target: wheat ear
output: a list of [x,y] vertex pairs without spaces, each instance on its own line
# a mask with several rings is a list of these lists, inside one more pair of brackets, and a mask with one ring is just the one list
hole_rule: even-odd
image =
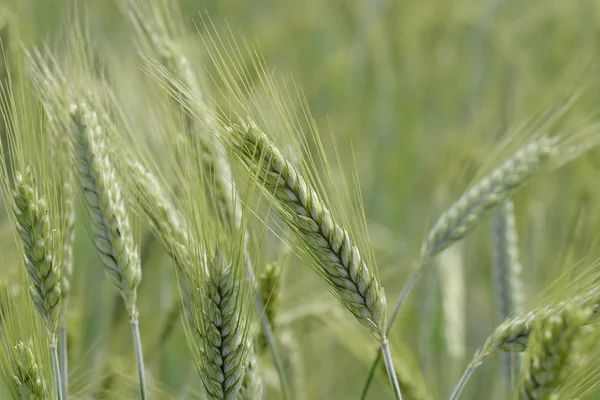
[[162,242],[172,258],[182,277],[188,277],[190,273],[188,269],[191,264],[188,247],[189,236],[187,230],[187,224],[180,211],[167,196],[159,180],[138,161],[128,159],[126,166],[131,185],[135,187],[136,196],[155,233]]
[[34,178],[30,168],[26,167],[23,175],[17,172],[15,179],[15,189],[13,193],[15,218],[18,232],[22,242],[25,260],[25,266],[29,279],[29,289],[33,303],[45,322],[51,341],[51,345],[56,345],[56,332],[60,307],[61,295],[60,281],[61,277],[60,266],[55,252],[56,238],[51,222],[46,202],[37,190]]
[[89,227],[95,246],[109,277],[119,290],[129,313],[139,374],[142,399],[147,397],[142,353],[138,322],[138,312],[136,306],[137,288],[141,280],[141,268],[138,250],[134,243],[132,231],[122,195],[122,190],[109,156],[106,135],[98,121],[97,115],[85,102],[71,107],[70,112],[73,123],[73,131],[75,142],[75,152],[78,163],[79,179],[89,214]]
[[282,154],[258,128],[254,123],[235,125],[237,142],[235,144],[244,162],[249,168],[253,176],[259,176],[260,182],[274,197],[287,217],[286,221],[318,262],[318,273],[339,300],[381,343],[385,342],[386,309],[385,296],[382,288],[374,274],[365,263],[358,248],[353,243],[348,232],[338,225],[315,191],[297,171],[294,165],[284,158]]
[[552,315],[536,324],[532,333],[532,337],[528,343],[524,370],[521,377],[518,392],[518,399],[547,399],[555,392],[564,379],[573,358],[576,354],[577,341],[582,336],[582,328],[588,321],[592,313],[592,309],[567,306],[558,314]]
[[47,384],[44,378],[40,372],[40,368],[32,349],[21,341],[14,348],[14,352],[12,361],[13,367],[13,378],[19,399],[43,399],[48,397],[47,388]]
[[[412,290],[423,269],[433,257],[446,248],[460,240],[484,221],[505,201],[526,185],[536,174],[552,165],[559,152],[562,137],[558,136],[554,137],[540,136],[531,141],[489,174],[474,185],[440,217],[428,234],[422,245],[421,255],[416,269],[407,280],[395,304],[389,320],[387,331],[391,329],[402,305]],[[378,360],[374,360],[363,391],[362,400],[366,397]]]
[[[593,289],[584,295],[580,295],[555,305],[542,307],[528,312],[516,315],[507,319],[494,330],[482,347],[476,353],[450,397],[451,400],[457,399],[475,370],[482,363],[485,358],[498,353],[521,353],[527,349],[532,332],[535,326],[552,317],[571,312],[564,310],[588,309],[592,310],[590,316],[598,314],[600,310],[600,298],[598,289]],[[590,317],[586,322],[591,322]]]
[[247,361],[250,344],[247,338],[248,320],[242,309],[244,293],[235,270],[235,266],[222,255],[221,251],[216,253],[206,271],[202,273],[203,278],[192,293],[196,312],[194,324],[196,331],[196,338],[192,341],[194,346],[198,346],[198,357],[195,358],[200,375],[207,393],[211,399],[233,399],[238,395],[244,375],[244,367]]
[[233,145],[252,176],[257,176],[261,185],[278,203],[277,209],[282,215],[290,227],[316,262],[316,270],[329,289],[338,299],[372,334],[379,341],[396,398],[402,398],[389,351],[385,330],[386,322],[386,305],[384,292],[374,273],[366,264],[358,248],[352,241],[348,232],[335,222],[330,212],[314,190],[300,174],[292,163],[287,160],[255,123],[251,122],[233,126],[230,132],[234,141]]

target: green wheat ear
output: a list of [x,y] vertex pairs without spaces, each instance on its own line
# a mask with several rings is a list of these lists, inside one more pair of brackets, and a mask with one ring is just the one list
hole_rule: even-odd
[[281,152],[255,124],[250,123],[234,126],[231,132],[235,145],[235,149],[251,176],[258,176],[260,185],[271,194],[277,202],[277,209],[306,249],[314,259],[316,270],[328,287],[340,301],[381,343],[385,342],[386,306],[384,291],[373,272],[362,257],[360,251],[352,239],[349,232],[337,223],[314,189],[310,185],[291,162],[285,159]]
[[85,102],[71,107],[70,112],[73,123],[73,133],[75,141],[75,152],[78,164],[79,181],[83,191],[90,219],[89,228],[94,239],[94,244],[110,278],[120,291],[132,320],[137,320],[137,310],[136,306],[137,288],[141,280],[141,269],[138,251],[133,239],[133,235],[122,194],[122,189],[111,161],[104,127],[99,123],[97,114]]
[[591,308],[581,308],[568,305],[559,314],[551,315],[535,324],[531,337],[528,344],[524,363],[525,367],[522,373],[518,389],[518,399],[545,399],[554,394],[569,372],[569,368],[573,359],[577,354],[577,343],[582,337],[582,328],[589,320],[593,312]]
[[61,296],[60,282],[61,278],[61,271],[56,252],[57,241],[55,232],[51,225],[49,212],[46,202],[37,189],[31,168],[26,167],[23,175],[17,172],[15,179],[15,189],[13,193],[14,203],[14,211],[17,228],[22,243],[25,261],[25,266],[29,279],[29,289],[34,305],[44,320],[53,343],[56,339]]

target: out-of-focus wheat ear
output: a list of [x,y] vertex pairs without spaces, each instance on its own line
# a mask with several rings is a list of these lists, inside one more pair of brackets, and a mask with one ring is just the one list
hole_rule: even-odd
[[[281,298],[281,285],[282,287],[281,276],[282,268],[274,263],[267,263],[259,276],[259,289],[260,296],[264,305],[264,311],[272,329],[272,333],[277,337],[277,318],[280,306]],[[268,346],[265,336],[265,332],[261,330],[258,336],[257,341],[258,353],[262,355],[267,350]]]
[[248,339],[249,320],[248,315],[248,297],[244,289],[245,279],[240,280],[240,266],[233,264],[242,260],[233,261],[227,258],[220,250],[207,261],[206,271],[202,273],[204,278],[194,288],[191,294],[194,306],[194,325],[188,339],[194,351],[196,364],[208,396],[212,399],[234,399],[239,393],[248,359],[251,343]]
[[183,278],[188,277],[190,273],[189,269],[191,264],[188,248],[188,242],[189,238],[187,224],[180,211],[167,195],[160,181],[146,168],[138,161],[130,159],[122,161],[126,162],[127,175],[129,179],[129,186],[134,187],[134,194],[144,213],[149,220],[153,230],[173,259],[178,270]]
[[137,290],[142,274],[138,250],[135,244],[129,218],[122,195],[123,191],[110,158],[106,135],[95,111],[87,103],[72,105],[69,110],[73,123],[74,150],[78,168],[80,185],[89,215],[88,227],[96,249],[112,282],[116,285],[124,301],[129,314],[139,375],[142,400],[147,398],[142,348],[138,322],[138,313],[136,304]]
[[524,368],[520,378],[517,393],[518,399],[543,399],[550,398],[557,390],[569,371],[573,358],[577,353],[577,344],[582,335],[582,327],[588,322],[592,312],[591,308],[582,308],[567,306],[558,314],[552,315],[540,321],[535,325],[528,343],[525,357]]
[[43,399],[49,397],[48,389],[48,385],[40,371],[39,364],[32,349],[21,341],[14,347],[14,352],[12,361],[13,367],[13,380],[16,387],[19,399]]
[[15,219],[24,254],[25,266],[28,277],[29,289],[33,303],[45,322],[52,346],[56,346],[56,337],[61,298],[61,290],[60,285],[61,273],[55,247],[57,243],[54,229],[51,225],[49,211],[46,202],[37,190],[35,180],[31,168],[26,167],[23,174],[17,172],[15,178],[15,186],[13,194]]
[[[518,238],[513,201],[508,199],[492,217],[492,240],[493,262],[493,281],[496,293],[497,310],[500,322],[504,321],[511,313],[518,313],[522,310],[523,296],[522,267],[519,259]],[[514,364],[512,355],[506,353],[503,357],[503,362],[505,381],[508,394],[511,388],[513,369],[518,369],[521,362],[521,356],[517,355]]]
[[328,288],[338,299],[373,335],[381,343],[385,343],[386,309],[385,296],[382,288],[373,271],[365,263],[358,249],[345,229],[338,225],[315,191],[298,172],[293,164],[287,160],[263,132],[253,122],[233,126],[236,149],[252,176],[257,176],[260,184],[273,195],[278,204],[275,208],[281,215],[300,240],[302,245],[316,260],[315,270],[326,284]]
[[243,400],[260,400],[264,398],[264,394],[263,381],[261,376],[257,353],[255,344],[251,344],[246,363],[244,373],[244,375],[240,389],[239,398]]
[[482,347],[476,353],[453,392],[450,399],[457,399],[475,370],[481,364],[485,358],[498,353],[523,353],[528,347],[533,328],[554,316],[568,314],[573,310],[591,310],[588,320],[583,323],[588,323],[592,321],[591,317],[600,313],[600,293],[598,288],[593,288],[582,295],[578,295],[556,304],[537,308],[525,313],[521,313],[510,317],[500,324],[488,338]]
[[553,161],[553,155],[557,154],[560,147],[560,141],[558,137],[551,138],[543,136],[535,139],[519,150],[511,157],[470,189],[441,216],[430,231],[423,245],[422,260],[429,260],[442,250],[466,236],[508,198],[525,185],[537,174]]

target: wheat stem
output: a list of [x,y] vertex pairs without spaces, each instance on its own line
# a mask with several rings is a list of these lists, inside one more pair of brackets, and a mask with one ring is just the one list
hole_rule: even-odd
[[62,392],[65,399],[69,398],[68,397],[68,360],[67,337],[67,324],[62,324],[59,329],[59,338],[60,360],[60,371],[62,382]]
[[58,355],[57,348],[55,344],[51,344],[50,347],[51,355],[53,366],[53,370],[58,400],[63,400],[62,384],[61,382],[60,369]]
[[396,400],[402,400],[401,392],[391,354],[389,347],[388,341],[386,339],[381,345],[381,352],[383,356],[389,380],[395,395]]
[[470,362],[458,383],[450,395],[449,400],[457,400],[466,386],[467,383],[475,370],[480,363],[474,359],[474,360]]
[[134,345],[137,364],[138,369],[141,398],[143,400],[147,400],[147,393],[145,375],[144,364],[141,339],[138,320],[131,320],[131,327]]

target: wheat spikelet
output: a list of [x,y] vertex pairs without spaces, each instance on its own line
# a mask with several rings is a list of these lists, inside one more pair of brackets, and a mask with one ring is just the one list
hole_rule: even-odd
[[259,176],[260,182],[273,195],[281,207],[281,211],[290,217],[286,219],[318,264],[317,271],[332,292],[349,311],[381,342],[385,342],[386,308],[384,292],[374,274],[365,263],[358,248],[353,243],[347,231],[337,224],[314,190],[296,170],[293,164],[284,158],[282,154],[258,128],[255,124],[251,123],[232,127],[239,136],[236,146],[252,176]]
[[434,256],[444,249],[462,238],[482,222],[489,214],[509,197],[528,182],[532,177],[552,161],[552,155],[558,151],[558,138],[539,137],[518,151],[490,174],[477,183],[446,211],[438,220],[429,233],[423,247],[423,259],[426,260]]
[[26,167],[23,175],[17,172],[15,179],[15,189],[13,193],[15,219],[18,232],[22,242],[26,269],[29,279],[29,289],[34,305],[44,320],[51,337],[51,341],[54,342],[57,328],[61,296],[60,282],[61,278],[60,266],[56,254],[56,237],[52,227],[46,201],[37,191],[36,184],[31,169]]
[[140,261],[137,248],[134,243],[129,220],[122,195],[122,190],[109,157],[105,134],[95,112],[91,110],[87,104],[83,103],[72,106],[70,111],[74,126],[75,149],[78,165],[80,186],[82,187],[90,218],[90,228],[94,243],[109,276],[120,291],[132,320],[137,319],[136,300],[136,291],[141,279],[141,272]]
[[532,333],[533,335],[528,344],[524,370],[521,377],[518,392],[518,399],[547,399],[554,393],[564,378],[573,357],[576,353],[577,340],[581,337],[581,329],[588,321],[592,313],[592,308],[580,308],[568,305],[560,313],[549,316],[536,324]]
[[250,344],[247,338],[247,318],[242,309],[244,297],[242,282],[238,281],[237,267],[232,265],[231,261],[225,259],[223,253],[219,252],[210,260],[206,271],[201,274],[205,277],[191,293],[195,308],[195,318],[194,322],[196,337],[192,339],[193,345],[198,347],[198,356],[196,362],[203,383],[207,393],[212,399],[232,399],[236,397],[240,389],[248,356]]
[[[279,310],[281,298],[281,267],[278,266],[272,263],[267,263],[259,278],[259,291],[262,301],[265,306],[264,311],[274,334],[276,335],[277,331],[277,321],[276,321]],[[265,333],[262,330],[258,336],[258,345],[259,353],[262,354],[267,350],[267,342],[265,337]]]
[[278,335],[278,340],[281,350],[283,364],[285,373],[290,385],[292,393],[294,399],[299,400],[303,400],[307,399],[306,390],[307,387],[305,375],[305,365],[301,349],[297,339],[290,328],[287,328],[280,331]]
[[40,367],[32,350],[29,346],[20,341],[14,348],[13,361],[13,379],[19,399],[28,400],[43,399],[48,397],[47,384],[44,378],[40,372]]

